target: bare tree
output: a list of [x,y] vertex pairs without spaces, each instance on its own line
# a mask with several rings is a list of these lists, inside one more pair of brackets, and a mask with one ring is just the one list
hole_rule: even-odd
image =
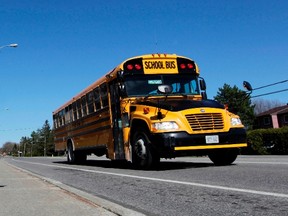
[[268,100],[261,98],[256,98],[258,99],[253,99],[252,103],[255,105],[254,111],[255,113],[255,115],[257,115],[263,112],[268,111],[268,110],[276,107],[285,105],[285,103],[281,102],[278,100]]
[[15,152],[17,153],[18,144],[13,142],[6,142],[3,146],[1,150],[2,152],[3,153],[7,153],[5,154],[11,155],[15,153]]

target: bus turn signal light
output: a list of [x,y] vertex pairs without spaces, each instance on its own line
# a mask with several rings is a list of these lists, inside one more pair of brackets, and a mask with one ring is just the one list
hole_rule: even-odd
[[186,67],[186,65],[184,64],[180,64],[180,68],[183,69],[187,68]]
[[183,69],[187,69],[185,68],[192,69],[194,68],[193,64],[189,63],[187,65],[183,63],[181,65],[180,63],[180,68]]
[[193,64],[189,63],[188,62],[187,66],[190,70],[191,69],[193,68]]
[[127,65],[127,69],[130,70],[134,69],[133,68],[133,66],[134,65],[131,64]]
[[140,64],[135,64],[135,68],[136,70],[140,70],[142,68]]
[[134,70],[132,69],[141,70],[142,68],[143,67],[139,64],[134,64],[136,65],[130,64],[128,64],[126,68],[128,69],[126,70]]

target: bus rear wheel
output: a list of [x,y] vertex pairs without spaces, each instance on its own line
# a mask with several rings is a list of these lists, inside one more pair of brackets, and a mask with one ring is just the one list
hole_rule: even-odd
[[141,128],[137,130],[136,131],[133,136],[132,147],[132,163],[135,168],[140,169],[150,169],[157,166],[158,165],[160,161],[160,157],[153,150],[151,146],[151,143],[148,136],[146,131]]
[[218,149],[214,150],[210,153],[208,155],[209,159],[217,166],[223,166],[232,164],[236,159],[239,153],[239,149],[235,148],[233,149]]
[[70,163],[75,163],[75,155],[72,144],[70,142],[67,147],[67,162]]

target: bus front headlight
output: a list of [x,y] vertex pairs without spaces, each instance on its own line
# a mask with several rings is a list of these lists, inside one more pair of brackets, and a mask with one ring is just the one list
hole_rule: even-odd
[[152,124],[152,128],[154,131],[161,130],[175,130],[179,128],[179,127],[176,122],[172,121],[167,121],[169,122],[157,122]]
[[241,118],[233,117],[232,117],[230,121],[231,125],[231,126],[235,126],[242,125],[242,123],[240,119]]

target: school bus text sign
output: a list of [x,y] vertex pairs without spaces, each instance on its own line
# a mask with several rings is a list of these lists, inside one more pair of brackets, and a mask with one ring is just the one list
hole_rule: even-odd
[[178,71],[177,65],[177,61],[172,59],[150,59],[148,60],[143,60],[143,66],[144,72],[145,74],[162,73],[160,72],[167,73],[177,73]]

